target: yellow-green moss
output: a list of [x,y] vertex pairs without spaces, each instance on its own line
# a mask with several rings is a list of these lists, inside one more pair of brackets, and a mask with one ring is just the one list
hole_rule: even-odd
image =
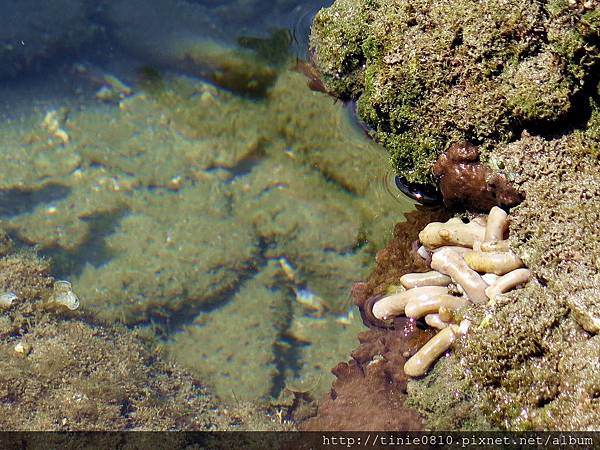
[[563,120],[587,104],[586,95],[577,95],[590,79],[599,56],[598,41],[598,11],[586,3],[548,2],[507,0],[497,1],[454,0],[445,2],[394,0],[338,0],[329,8],[321,10],[314,20],[311,37],[315,64],[322,74],[325,85],[336,96],[358,98],[358,114],[373,130],[372,135],[390,151],[394,168],[412,182],[431,182],[431,166],[436,156],[454,141],[465,139],[489,148],[515,139],[525,126],[541,126]]

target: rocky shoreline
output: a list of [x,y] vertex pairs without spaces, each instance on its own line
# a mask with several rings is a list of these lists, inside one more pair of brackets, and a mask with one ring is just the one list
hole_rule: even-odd
[[[439,184],[447,204],[457,209],[479,210],[481,204],[497,204],[510,210],[510,248],[523,260],[539,283],[530,283],[523,289],[502,295],[493,303],[471,311],[472,330],[424,379],[408,382],[406,405],[416,408],[427,420],[427,429],[597,430],[600,413],[598,398],[600,351],[597,325],[600,318],[600,286],[599,241],[600,199],[599,128],[600,86],[598,78],[600,11],[598,2],[446,2],[435,5],[425,2],[339,0],[316,17],[311,38],[314,62],[328,91],[339,97],[358,99],[358,116],[372,127],[372,137],[389,150],[394,168],[410,182]],[[446,156],[442,152],[465,141],[479,146],[480,154],[443,172],[435,169]],[[398,269],[389,267],[391,275],[381,277],[382,263],[378,257],[378,269],[369,280],[368,296],[399,283]],[[518,201],[505,202],[507,189],[520,193]],[[473,161],[484,166],[488,176],[477,176]],[[505,179],[500,183],[490,177],[500,175]],[[447,183],[451,175],[460,182]]]

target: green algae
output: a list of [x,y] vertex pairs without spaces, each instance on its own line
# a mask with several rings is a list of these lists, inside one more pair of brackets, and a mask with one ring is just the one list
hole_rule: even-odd
[[[59,110],[59,124],[69,137],[68,142],[61,141],[40,125],[48,110],[41,109],[1,127],[7,150],[1,157],[7,172],[0,187],[6,194],[29,199],[23,204],[4,203],[4,225],[19,241],[33,245],[57,262],[56,271],[71,282],[85,312],[103,323],[154,324],[168,336],[170,356],[184,364],[226,399],[257,399],[278,394],[289,381],[316,380],[314,395],[324,392],[331,383],[329,368],[350,351],[358,327],[357,318],[348,318],[348,291],[352,282],[365,277],[375,251],[385,243],[393,222],[413,205],[396,201],[385,189],[385,155],[348,122],[346,113],[328,97],[308,90],[305,79],[298,73],[283,72],[264,100],[251,100],[187,77],[163,75],[145,78],[148,90],[109,104],[94,103],[83,108]],[[221,350],[214,354],[236,354],[240,343],[236,333],[244,331],[257,338],[246,360],[231,358],[210,365],[203,359],[211,345],[193,344],[195,335],[210,336]],[[233,314],[256,293],[253,314]],[[241,383],[234,369],[245,365],[252,384]],[[188,325],[194,317],[211,326]],[[293,273],[285,273],[281,261],[288,263]],[[227,322],[216,319],[225,314],[234,315]]]
[[437,156],[453,142],[467,140],[491,149],[499,144],[514,141],[525,126],[541,127],[562,122],[586,105],[589,93],[582,95],[582,89],[593,77],[593,69],[598,59],[598,14],[593,5],[560,1],[543,2],[495,1],[476,2],[468,1],[432,2],[340,0],[319,12],[313,23],[311,38],[314,61],[328,90],[338,97],[358,99],[358,116],[373,128],[372,136],[390,152],[394,169],[411,182],[432,182],[431,167]]
[[237,413],[225,412],[218,407],[215,399],[198,381],[171,363],[160,357],[155,339],[143,331],[134,331],[121,327],[103,327],[89,323],[76,311],[49,309],[47,302],[54,280],[49,274],[50,263],[30,253],[9,253],[0,257],[0,290],[14,292],[16,297],[11,305],[3,309],[0,324],[0,393],[2,414],[0,419],[3,430],[168,430],[173,429],[206,430],[239,428]]

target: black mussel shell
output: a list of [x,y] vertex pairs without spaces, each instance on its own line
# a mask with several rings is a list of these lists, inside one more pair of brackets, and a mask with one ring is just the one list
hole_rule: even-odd
[[404,177],[397,175],[395,178],[395,184],[401,192],[423,205],[428,206],[438,206],[442,204],[443,200],[441,195],[437,189],[433,186],[425,184],[412,183],[408,183]]

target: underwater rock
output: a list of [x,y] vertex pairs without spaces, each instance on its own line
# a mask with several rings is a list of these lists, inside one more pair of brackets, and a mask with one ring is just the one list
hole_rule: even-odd
[[87,0],[55,0],[44,2],[39,2],[35,0],[24,0],[19,2],[7,3],[0,6],[0,78],[14,77],[25,71],[39,69],[42,64],[58,54],[67,52],[71,53],[92,40],[101,30],[99,26],[92,23],[91,17],[96,7],[95,2]]
[[[0,181],[3,218],[11,233],[59,261],[58,272],[71,274],[84,308],[92,308],[109,320],[144,321],[154,311],[182,308],[185,289],[194,293],[194,306],[236,283],[238,270],[245,267],[243,251],[256,256],[260,238],[267,244],[277,240],[276,248],[270,248],[267,257],[287,256],[299,268],[300,284],[314,278],[309,288],[328,299],[330,292],[345,292],[352,279],[363,278],[370,250],[382,246],[385,232],[395,213],[412,208],[410,202],[400,203],[373,187],[373,174],[385,172],[385,155],[346,122],[345,112],[336,107],[329,98],[308,92],[300,75],[289,73],[281,76],[266,102],[249,101],[204,83],[179,77],[161,80],[161,86],[122,100],[118,107],[106,104],[66,113],[61,127],[70,135],[69,143],[49,142],[47,131],[40,126],[45,113],[2,127],[7,147],[0,157],[4,171]],[[160,239],[168,239],[171,217],[179,217],[172,229],[188,242],[197,244],[196,251],[213,255],[207,259],[207,270],[216,267],[215,277],[206,285],[191,279],[201,270],[194,267],[195,256],[180,259],[172,242],[169,252],[160,253]],[[146,236],[156,256],[149,259],[134,250],[140,234]],[[220,227],[235,248],[220,253],[217,232]],[[206,229],[216,239],[203,246],[194,230]],[[129,301],[112,310],[124,297],[123,282],[133,290]],[[326,221],[335,234],[324,233],[321,221]],[[231,217],[240,218],[241,227],[232,224]],[[292,114],[300,104],[305,115]],[[175,299],[169,306],[165,301],[171,293]],[[236,269],[218,268],[231,262]],[[319,207],[313,207],[316,198],[323,200]],[[280,215],[279,221],[271,221],[272,214]],[[347,228],[336,226],[345,221]],[[323,126],[324,116],[330,125]]]
[[494,172],[486,165],[480,161],[478,148],[467,142],[452,144],[448,150],[439,156],[433,167],[433,174],[443,197],[444,203],[449,209],[465,208],[472,211],[487,212],[494,206],[499,206],[506,208],[515,206],[521,202],[524,196],[514,189],[502,173]]
[[[327,188],[327,183],[318,172],[296,164],[286,158],[267,160],[257,166],[245,177],[233,181],[234,214],[238,222],[254,229],[261,241],[268,243],[263,256],[273,259],[283,257],[295,270],[295,283],[308,288],[327,302],[326,309],[345,314],[344,297],[339,295],[346,291],[352,280],[364,276],[370,248],[360,244],[362,218],[353,207],[353,197],[345,191]],[[320,199],[318,203],[313,202],[316,195]]]
[[[231,38],[236,32],[225,30],[225,25],[217,20],[208,7],[198,2],[178,1],[155,1],[152,8],[147,8],[145,2],[134,0],[112,1],[104,13],[105,17],[111,24],[111,30],[119,45],[132,55],[154,66],[180,70],[213,82],[217,85],[235,92],[251,96],[264,96],[269,88],[277,78],[281,61],[271,61],[261,55],[260,52],[238,46]],[[289,56],[287,50],[291,41],[288,33],[276,34],[271,35],[271,48],[282,47],[281,59],[285,60]],[[137,26],[131,26],[132,18],[137,22]],[[263,39],[265,46],[269,45],[268,39]],[[247,38],[246,47],[252,47]]]
[[410,183],[433,183],[432,166],[441,153],[455,142],[468,141],[489,148],[517,139],[523,129],[532,127],[553,134],[557,128],[567,129],[588,101],[600,52],[597,44],[600,33],[597,1],[547,2],[512,0],[474,2],[459,0],[432,3],[426,0],[336,0],[331,7],[322,9],[313,20],[310,43],[314,61],[327,91],[343,99],[357,100],[359,118],[374,130],[370,134],[390,152],[394,169]]
[[109,322],[138,323],[146,321],[151,317],[160,317],[171,312],[206,304],[217,296],[234,287],[252,265],[258,251],[258,243],[251,230],[231,221],[226,208],[228,199],[224,193],[203,183],[175,191],[152,192],[136,191],[130,197],[129,212],[120,219],[112,232],[103,240],[104,252],[112,256],[102,264],[87,264],[74,282],[82,302],[82,308]]
[[[51,108],[61,112],[58,126],[70,136],[69,143],[55,142],[41,125],[47,110],[0,126],[7,146],[1,158],[0,196],[3,218],[12,235],[55,260],[56,276],[69,280],[82,305],[76,310],[105,323],[147,324],[173,334],[191,317],[202,317],[212,324],[210,329],[230,333],[229,320],[209,321],[222,308],[230,312],[252,295],[237,296],[238,289],[251,290],[275,303],[276,311],[290,313],[282,326],[261,321],[258,329],[247,330],[260,344],[275,350],[262,353],[255,361],[233,358],[234,363],[255,369],[258,376],[248,371],[246,395],[277,395],[282,386],[306,379],[314,395],[321,395],[330,386],[332,375],[323,375],[324,368],[349,353],[358,328],[348,313],[347,289],[352,280],[366,277],[373,250],[381,247],[397,214],[413,208],[411,201],[400,202],[383,189],[388,155],[349,124],[346,112],[326,96],[307,91],[302,75],[288,72],[281,75],[264,102],[253,101],[186,77],[166,75],[132,88],[134,94],[109,104],[97,102],[75,110]],[[216,385],[224,398],[230,398],[234,375],[223,359],[220,379],[216,369],[198,369],[198,358],[189,365]],[[266,265],[283,258],[293,267],[291,280],[281,268],[267,284],[273,286],[272,294],[249,283]],[[259,311],[270,317],[277,315],[258,306],[246,316],[255,325]],[[300,302],[311,303],[313,295],[319,307],[315,311]],[[184,350],[197,357],[197,349],[191,345]],[[188,344],[183,337],[172,346],[175,355],[178,343]],[[245,318],[238,315],[241,330]]]
[[14,292],[16,297],[8,308],[3,309],[0,321],[0,411],[0,422],[3,430],[56,431],[81,430],[194,430],[229,429],[239,420],[234,414],[225,412],[219,408],[212,394],[187,373],[161,358],[150,335],[141,331],[132,331],[123,327],[100,327],[85,320],[75,311],[49,309],[48,299],[52,294],[53,279],[48,275],[50,267],[47,260],[42,260],[31,254],[20,253],[3,256],[0,260],[0,289]]
[[209,313],[200,313],[190,325],[186,325],[181,332],[174,334],[169,348],[171,357],[181,365],[208,382],[220,398],[226,400],[265,400],[276,390],[276,379],[278,375],[277,358],[277,347],[280,339],[289,322],[291,313],[288,292],[277,285],[278,266],[273,260],[264,270],[245,282],[227,303]]

